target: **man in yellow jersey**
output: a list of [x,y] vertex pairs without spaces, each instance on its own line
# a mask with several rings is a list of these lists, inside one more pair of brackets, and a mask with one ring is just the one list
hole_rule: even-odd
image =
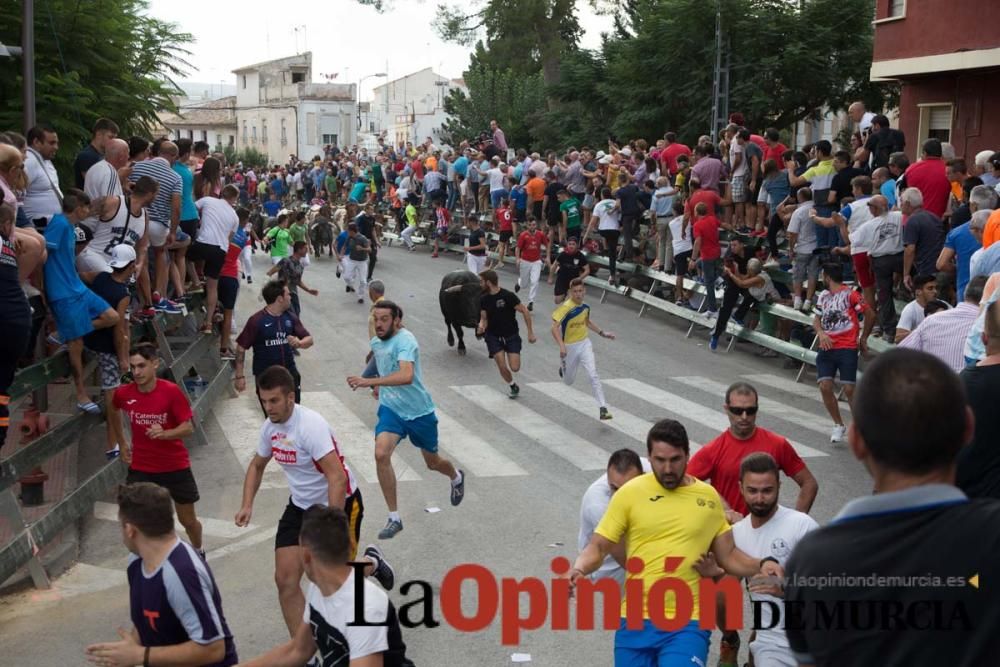
[[570,298],[559,305],[553,313],[552,334],[560,349],[561,363],[559,373],[565,384],[573,385],[578,368],[582,365],[589,376],[595,398],[599,406],[599,419],[610,420],[612,416],[607,407],[603,390],[597,371],[592,346],[588,336],[588,329],[592,330],[603,338],[614,340],[616,336],[611,332],[606,332],[590,320],[590,306],[582,302],[585,295],[585,286],[582,279],[576,278],[569,283]]
[[[590,542],[577,558],[569,574],[572,583],[598,569],[615,544],[625,541],[627,559],[638,558],[644,563],[642,572],[627,574],[628,580],[642,579],[644,592],[642,629],[627,629],[628,604],[623,594],[621,611],[622,619],[615,638],[615,667],[688,667],[706,664],[711,631],[699,628],[699,575],[693,565],[707,552],[711,551],[719,565],[732,575],[743,577],[783,577],[783,571],[774,559],[759,561],[736,548],[730,526],[726,520],[722,500],[713,487],[686,474],[690,443],[683,425],[674,420],[662,419],[652,427],[647,436],[647,452],[652,471],[632,479],[615,493]],[[660,593],[662,608],[651,614],[651,589],[656,582],[668,577],[682,580],[690,588],[692,605],[687,624],[678,630],[667,631],[658,628],[654,620],[676,618],[678,595]]]
[[415,246],[411,236],[418,230],[418,212],[416,206],[418,199],[416,195],[411,194],[408,198],[405,213],[406,226],[402,231],[400,235],[408,250],[415,251]]

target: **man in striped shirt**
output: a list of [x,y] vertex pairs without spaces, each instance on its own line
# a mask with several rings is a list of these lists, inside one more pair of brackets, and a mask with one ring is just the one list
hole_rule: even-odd
[[165,297],[170,266],[170,257],[167,249],[175,242],[179,223],[182,188],[181,177],[171,168],[171,160],[176,159],[178,152],[177,145],[169,141],[154,142],[150,158],[136,163],[133,167],[129,179],[133,183],[143,176],[149,176],[158,182],[159,188],[157,195],[148,208],[149,223],[147,233],[155,261],[155,279],[154,290],[162,296],[152,307],[161,310],[167,310],[174,307]]
[[979,305],[988,276],[980,275],[972,279],[967,286],[964,296],[964,301],[952,309],[936,313],[926,318],[900,343],[899,347],[921,350],[939,358],[957,373],[965,367],[964,349],[969,332],[979,315]]

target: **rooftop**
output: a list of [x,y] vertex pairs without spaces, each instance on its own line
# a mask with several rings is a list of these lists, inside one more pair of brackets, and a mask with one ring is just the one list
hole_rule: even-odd
[[229,96],[201,104],[186,106],[182,106],[177,114],[168,113],[160,115],[160,122],[165,127],[192,126],[229,126],[236,127],[235,107],[236,103],[236,96]]
[[251,71],[255,71],[263,69],[286,66],[305,67],[309,67],[312,59],[312,53],[308,51],[301,54],[265,61],[242,67],[232,70],[234,74]]

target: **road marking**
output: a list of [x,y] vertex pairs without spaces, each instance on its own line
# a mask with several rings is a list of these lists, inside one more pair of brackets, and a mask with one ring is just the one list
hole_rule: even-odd
[[[697,422],[713,430],[723,431],[729,428],[729,420],[719,411],[706,407],[695,402],[659,388],[630,378],[608,380],[604,383],[633,395],[643,400],[648,401],[687,419]],[[790,440],[793,447],[802,458],[829,456],[824,452]]]
[[[355,413],[330,392],[302,392],[303,404],[319,412],[330,424],[333,428],[341,454],[346,458],[351,469],[369,483],[377,483],[378,479],[374,455],[374,431],[354,414]],[[403,458],[397,455],[391,460],[398,481],[413,481],[422,479]]]
[[[209,536],[227,539],[234,539],[245,535],[250,531],[256,529],[257,525],[251,524],[245,528],[239,528],[234,522],[209,517],[199,516],[198,518],[202,525],[204,534]],[[112,503],[98,502],[94,504],[94,518],[107,521],[118,522],[118,506]]]
[[[208,551],[206,556],[209,561],[214,561],[266,541],[273,540],[275,535],[273,530],[268,529],[248,536],[244,538],[218,548]],[[245,531],[249,529],[240,529]]]
[[494,448],[468,428],[438,408],[436,412],[439,424],[439,439],[444,445],[445,452],[454,456],[461,461],[466,470],[479,477],[493,477],[527,475],[528,473],[516,463]]
[[[256,453],[260,437],[260,429],[264,420],[256,396],[249,387],[247,392],[235,398],[221,400],[216,403],[213,410],[228,443],[245,472]],[[261,489],[287,489],[287,483],[284,474],[277,465],[269,465],[264,472]]]
[[[808,412],[789,406],[787,404],[758,395],[758,402],[760,407],[767,412],[769,417],[774,417],[797,425],[825,436],[829,434],[829,429],[824,423],[820,423],[821,418]],[[727,389],[727,385],[702,377],[672,377],[671,379],[689,386],[702,390],[723,398]]]
[[[564,405],[585,415],[593,417],[593,399],[589,394],[568,386],[561,382],[539,382],[526,385],[540,392]],[[612,420],[600,423],[612,428],[644,444],[646,437],[653,423],[633,415],[617,407],[612,406],[608,407],[613,416]],[[692,447],[698,447],[692,442]]]
[[506,424],[582,470],[602,470],[606,468],[609,453],[590,443],[545,417],[522,405],[496,390],[483,385],[471,385],[469,386],[452,386],[451,389],[488,412],[503,419]]
[[[822,403],[822,398],[817,386],[815,383],[800,383],[780,376],[769,374],[748,374],[741,376],[754,384],[763,384],[792,394],[801,397],[809,398],[818,402]],[[850,405],[845,401],[839,401],[840,410],[850,412]]]

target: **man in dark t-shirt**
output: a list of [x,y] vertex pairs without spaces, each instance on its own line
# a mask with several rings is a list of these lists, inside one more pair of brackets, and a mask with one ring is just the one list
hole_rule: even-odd
[[1000,609],[989,583],[1000,579],[1000,533],[992,528],[1000,524],[1000,500],[971,499],[954,485],[956,459],[974,429],[960,381],[947,365],[929,353],[898,349],[880,354],[867,369],[855,392],[849,438],[851,450],[873,477],[875,494],[849,502],[829,524],[808,534],[798,544],[786,566],[784,592],[787,638],[798,663],[823,667],[850,665],[978,665],[995,663],[1000,646]]
[[484,336],[490,358],[495,359],[500,375],[509,386],[510,398],[516,398],[519,393],[519,388],[512,376],[520,370],[520,353],[522,343],[515,314],[519,311],[524,319],[528,334],[528,341],[533,344],[537,340],[533,332],[532,320],[530,312],[514,293],[499,287],[499,279],[497,273],[491,269],[480,273],[481,285],[483,293],[480,300],[480,319],[476,334]]
[[584,278],[589,275],[590,267],[585,255],[579,251],[577,237],[570,236],[567,240],[565,248],[555,258],[550,266],[549,275],[549,283],[555,283],[554,294],[555,303],[559,304],[564,301],[568,292],[570,282],[577,277]]
[[283,281],[273,280],[264,286],[261,292],[266,304],[264,308],[250,317],[237,339],[237,350],[235,364],[235,389],[240,392],[246,389],[245,366],[245,355],[247,350],[253,349],[253,360],[252,371],[255,378],[270,366],[279,365],[288,369],[295,381],[297,403],[301,402],[300,375],[296,367],[293,351],[310,347],[314,344],[312,337],[299,320],[290,310],[291,296],[287,285]]
[[1000,302],[995,301],[986,308],[982,335],[985,343],[985,356],[983,360],[962,370],[960,376],[975,418],[975,430],[972,440],[959,455],[955,484],[971,497],[986,497],[1000,499],[1000,448],[996,447],[1000,440],[1000,414],[995,407],[1000,404]]

